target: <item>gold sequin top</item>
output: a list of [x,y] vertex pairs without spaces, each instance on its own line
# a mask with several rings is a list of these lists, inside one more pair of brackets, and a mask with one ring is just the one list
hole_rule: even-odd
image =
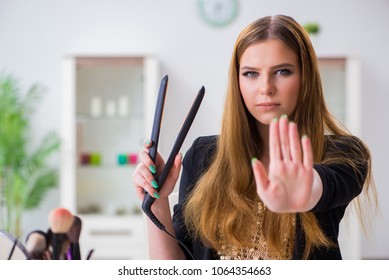
[[[241,248],[237,248],[224,243],[222,236],[221,235],[220,241],[222,245],[223,250],[216,252],[221,260],[278,260],[285,259],[280,254],[270,249],[264,237],[262,227],[264,215],[265,208],[266,206],[260,201],[258,201],[257,221],[255,233],[254,231],[253,236],[253,243],[255,246],[251,248],[245,247]],[[294,236],[285,236],[284,240],[285,244],[286,259],[291,259],[292,257],[294,241]],[[293,222],[294,226],[295,226],[295,221]]]

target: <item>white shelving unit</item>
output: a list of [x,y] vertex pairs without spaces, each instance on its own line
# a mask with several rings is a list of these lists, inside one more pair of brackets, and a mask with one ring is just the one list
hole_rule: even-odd
[[[65,207],[81,218],[83,223],[80,239],[82,257],[85,258],[89,250],[94,249],[93,259],[146,259],[146,232],[144,219],[132,183],[131,175],[136,165],[136,157],[143,144],[143,140],[150,134],[155,105],[155,99],[158,91],[160,78],[159,63],[155,57],[144,55],[72,55],[63,59],[62,128],[61,132],[62,140],[60,185],[61,189],[61,206]],[[129,163],[122,163],[118,155],[125,156]],[[130,154],[133,160],[130,164]]]

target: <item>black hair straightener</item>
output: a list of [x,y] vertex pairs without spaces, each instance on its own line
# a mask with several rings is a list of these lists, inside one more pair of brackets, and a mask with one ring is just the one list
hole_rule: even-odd
[[[157,192],[159,192],[163,186],[168,174],[174,163],[175,158],[179,151],[190,128],[200,106],[205,93],[205,89],[203,86],[199,91],[185,120],[178,134],[170,154],[162,171],[159,176],[153,175],[158,184]],[[151,136],[152,145],[149,150],[149,155],[155,163],[156,158],[161,124],[168,82],[168,76],[166,75],[161,81],[157,100]],[[142,210],[158,228],[167,233],[178,241],[172,234],[166,231],[165,227],[152,212],[151,207],[155,200],[156,199],[146,192],[142,205]],[[180,243],[186,249],[185,245],[180,242]]]

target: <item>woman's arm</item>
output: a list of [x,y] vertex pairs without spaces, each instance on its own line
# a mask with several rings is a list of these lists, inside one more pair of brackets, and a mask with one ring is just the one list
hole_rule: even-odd
[[[185,255],[179,246],[176,240],[175,240],[165,232],[161,230],[156,226],[153,223],[148,217],[147,220],[148,235],[149,245],[149,249],[150,259],[186,259]],[[173,226],[170,209],[169,202],[167,198],[162,199],[158,199],[152,206],[152,210],[155,215],[159,220],[165,227],[166,231],[175,236],[175,232]]]
[[[159,193],[156,191],[157,183],[154,177],[153,173],[159,174],[163,169],[165,164],[158,153],[155,166],[148,154],[148,148],[152,145],[149,143],[145,145],[145,149],[139,153],[140,163],[135,170],[133,174],[133,179],[137,195],[142,202],[145,196],[145,191],[155,198],[156,198],[151,208],[153,213],[165,227],[167,231],[175,236],[168,199],[168,197],[173,190],[178,179],[181,167],[182,156],[180,153],[176,156],[174,164],[164,184]],[[185,259],[185,256],[177,243],[173,238],[153,224],[151,220],[147,216],[147,221],[149,248],[149,254],[151,259]]]

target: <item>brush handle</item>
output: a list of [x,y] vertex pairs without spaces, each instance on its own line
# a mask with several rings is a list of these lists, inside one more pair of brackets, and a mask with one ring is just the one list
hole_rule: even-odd
[[80,246],[78,242],[76,243],[70,243],[70,249],[72,260],[81,260]]
[[16,238],[13,243],[13,245],[10,252],[9,251],[8,260],[11,260],[12,257],[15,249],[17,245],[18,241],[18,239]]
[[64,244],[67,239],[67,235],[65,234],[52,233],[52,244],[53,252],[52,259],[55,260],[59,260],[63,259],[62,252],[63,254],[63,248]]
[[90,260],[94,252],[94,249],[91,249],[88,253],[86,259],[86,260]]

